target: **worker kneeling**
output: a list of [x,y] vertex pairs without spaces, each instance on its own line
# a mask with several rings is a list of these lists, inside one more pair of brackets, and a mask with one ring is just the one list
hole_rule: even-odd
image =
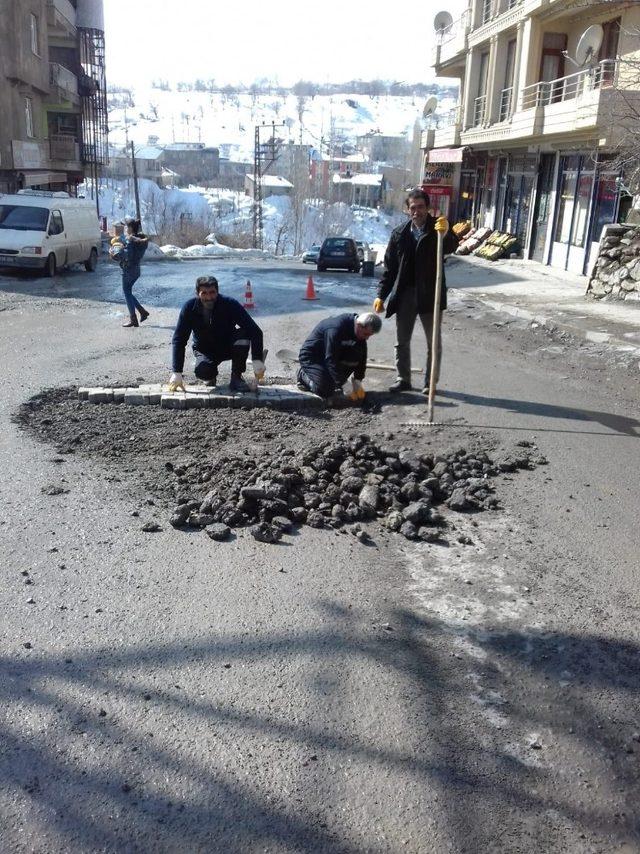
[[243,392],[251,390],[243,378],[250,346],[255,377],[259,381],[264,377],[265,367],[263,360],[263,332],[237,300],[220,294],[217,279],[213,276],[203,276],[196,279],[196,297],[189,300],[182,306],[172,340],[172,371],[169,386],[171,391],[184,390],[183,371],[186,345],[192,335],[195,360],[194,372],[197,378],[212,386],[217,384],[218,366],[223,362],[231,360],[231,379],[229,387],[232,392]]
[[352,375],[352,390],[348,397],[354,401],[364,400],[365,394],[362,384],[366,371],[367,355],[367,340],[381,329],[382,321],[378,315],[370,312],[357,315],[349,313],[328,318],[318,323],[301,347],[299,355],[300,366],[297,379],[300,386],[324,398],[330,398],[343,392],[342,386]]

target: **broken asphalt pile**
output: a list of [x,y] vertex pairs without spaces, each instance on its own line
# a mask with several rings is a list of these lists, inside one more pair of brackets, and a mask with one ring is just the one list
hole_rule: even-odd
[[[387,530],[399,533],[408,539],[434,542],[442,539],[447,522],[441,508],[464,512],[476,512],[498,507],[491,478],[499,474],[532,467],[544,460],[532,452],[530,443],[522,442],[512,454],[492,459],[485,451],[469,452],[463,448],[444,454],[417,454],[406,448],[396,449],[388,444],[380,444],[362,433],[345,441],[326,442],[306,450],[299,456],[291,449],[285,449],[275,456],[261,461],[237,457],[227,459],[214,467],[196,462],[186,466],[167,464],[175,479],[175,489],[179,496],[170,521],[173,526],[203,528],[212,539],[223,540],[230,536],[232,528],[250,526],[250,532],[259,542],[276,543],[295,526],[342,528],[346,526],[361,539],[368,538],[359,523],[378,519]],[[202,494],[203,485],[217,484]]]
[[[258,410],[201,410],[169,411],[158,408],[105,405],[98,407],[78,399],[74,389],[47,389],[21,406],[14,420],[57,449],[56,463],[63,464],[68,455],[79,453],[104,465],[104,479],[120,482],[148,508],[160,504],[141,528],[149,533],[162,530],[167,513],[174,528],[202,529],[214,540],[229,539],[233,528],[247,528],[258,541],[277,543],[283,535],[303,525],[352,533],[365,543],[369,539],[366,523],[379,523],[383,531],[396,532],[410,540],[445,543],[445,532],[456,527],[450,512],[476,513],[498,507],[494,481],[501,475],[545,463],[533,442],[521,441],[512,450],[496,449],[476,434],[460,437],[461,446],[451,451],[437,446],[443,437],[428,429],[417,433],[394,421],[395,409],[374,413],[350,410],[301,414]],[[72,486],[62,477],[63,483],[49,485],[42,491],[51,496],[65,495]],[[139,518],[140,509],[130,515]]]

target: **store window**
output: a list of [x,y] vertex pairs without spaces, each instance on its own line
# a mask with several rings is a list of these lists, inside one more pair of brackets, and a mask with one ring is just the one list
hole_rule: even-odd
[[572,155],[562,157],[560,167],[560,186],[558,212],[555,231],[555,242],[580,248],[584,246],[587,239],[589,211],[593,187],[594,175],[593,164],[589,155]]
[[596,196],[593,222],[592,241],[599,241],[603,226],[616,222],[616,210],[618,189],[617,182],[617,175],[612,173],[604,173],[599,176]]

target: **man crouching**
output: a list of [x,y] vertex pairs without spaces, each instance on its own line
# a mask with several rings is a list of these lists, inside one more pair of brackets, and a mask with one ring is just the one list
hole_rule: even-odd
[[380,318],[376,313],[368,312],[358,315],[349,313],[328,318],[318,323],[301,347],[299,355],[300,367],[297,378],[300,386],[324,398],[329,398],[342,394],[342,387],[348,378],[352,376],[352,390],[348,398],[354,401],[364,400],[365,394],[362,384],[366,371],[367,353],[367,339],[380,331],[382,323]]
[[196,296],[185,303],[181,309],[172,340],[172,371],[169,386],[171,391],[184,390],[183,371],[186,345],[192,335],[195,360],[194,372],[197,378],[212,386],[217,384],[218,366],[223,362],[231,360],[231,378],[228,389],[234,392],[245,392],[250,390],[243,377],[250,346],[254,372],[258,381],[264,377],[265,367],[263,360],[263,332],[237,300],[220,294],[217,279],[213,276],[203,276],[196,279]]

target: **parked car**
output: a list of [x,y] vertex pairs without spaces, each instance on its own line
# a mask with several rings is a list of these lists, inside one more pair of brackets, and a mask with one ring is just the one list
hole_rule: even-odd
[[21,190],[16,195],[0,194],[0,267],[17,267],[41,270],[46,276],[53,277],[58,268],[73,263],[83,263],[88,272],[95,271],[102,240],[95,205],[88,200],[71,197],[66,192],[56,192]]
[[320,245],[313,245],[303,253],[302,258],[302,263],[316,263],[320,249]]
[[365,255],[370,249],[370,245],[366,242],[360,241],[356,241],[356,245],[359,259],[361,263],[365,260]]
[[356,243],[353,239],[340,237],[331,237],[325,239],[320,250],[317,261],[317,271],[323,271],[331,268],[338,269],[345,269],[357,273],[360,269],[360,263]]

